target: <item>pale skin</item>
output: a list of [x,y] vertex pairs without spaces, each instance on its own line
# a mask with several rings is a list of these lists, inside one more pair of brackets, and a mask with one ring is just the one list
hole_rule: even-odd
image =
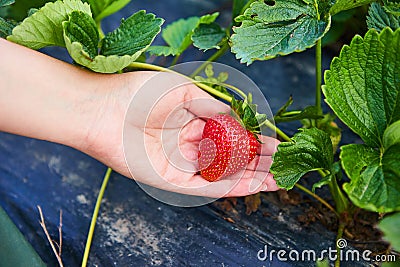
[[[100,74],[88,71],[10,42],[0,38],[0,74],[1,78],[0,89],[0,131],[16,134],[66,145],[81,151],[100,161],[126,177],[163,189],[187,194],[214,197],[244,196],[261,191],[274,191],[278,189],[269,169],[272,162],[271,155],[275,152],[279,141],[271,137],[261,136],[263,143],[256,157],[241,174],[241,180],[230,177],[211,183],[203,179],[197,171],[183,171],[173,166],[162,152],[166,141],[160,138],[165,131],[163,122],[167,119],[174,122],[167,129],[168,133],[179,136],[179,144],[171,154],[180,153],[188,160],[193,160],[193,168],[205,120],[197,116],[211,116],[222,111],[227,111],[229,107],[215,101],[213,97],[192,84],[188,84],[163,98],[149,117],[145,125],[139,125],[134,121],[127,121],[128,131],[144,137],[147,154],[138,156],[145,158],[155,164],[154,170],[129,168],[125,159],[123,143],[124,120],[132,98],[147,80],[155,76],[156,72],[139,71],[121,74]],[[195,98],[209,99],[216,105],[190,105],[184,104]],[[154,177],[155,170],[159,177]]]

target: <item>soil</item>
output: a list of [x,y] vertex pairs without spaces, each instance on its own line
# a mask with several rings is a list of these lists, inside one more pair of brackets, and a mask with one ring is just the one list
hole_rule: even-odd
[[[305,230],[314,224],[320,223],[327,229],[336,234],[338,229],[338,218],[327,208],[319,202],[311,198],[299,190],[296,189],[288,191],[281,190],[276,192],[260,193],[252,197],[258,202],[259,197],[262,201],[254,211],[254,203],[251,203],[251,198],[229,198],[220,200],[212,204],[212,205],[220,214],[224,219],[234,224],[241,219],[240,213],[245,213],[250,216],[252,212],[262,212],[263,217],[277,217],[280,215],[270,210],[266,211],[262,208],[263,203],[268,203],[277,206],[279,211],[293,207],[303,212],[297,215],[297,220]],[[374,252],[370,255],[385,255],[390,254],[399,256],[398,252],[391,250],[390,245],[382,239],[382,233],[376,226],[380,218],[379,213],[370,212],[356,208],[353,215],[344,231],[343,236],[351,246],[361,251],[368,250]],[[330,202],[330,199],[324,198]]]

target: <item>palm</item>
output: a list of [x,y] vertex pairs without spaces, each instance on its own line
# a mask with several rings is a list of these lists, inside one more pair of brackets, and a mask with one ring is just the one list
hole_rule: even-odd
[[[149,99],[149,104],[146,108],[146,101],[153,96],[148,88],[140,99],[140,92],[135,94],[135,98],[130,104],[123,128],[123,141],[118,138],[112,139],[104,137],[103,141],[107,142],[109,147],[113,147],[116,157],[110,157],[109,165],[125,175],[131,177],[140,182],[162,189],[181,193],[214,197],[247,195],[265,189],[264,185],[268,185],[268,190],[277,190],[276,184],[268,172],[271,161],[271,156],[276,148],[277,140],[269,137],[263,137],[264,143],[259,155],[250,163],[246,170],[240,173],[240,177],[227,177],[212,183],[205,180],[198,174],[197,158],[198,148],[206,118],[221,112],[229,112],[229,107],[216,100],[195,86],[191,85],[180,86],[164,94],[157,91],[153,101]],[[130,172],[127,171],[122,154],[124,154]],[[116,126],[115,117],[121,117],[121,113],[111,118]],[[122,135],[116,134],[117,138]]]

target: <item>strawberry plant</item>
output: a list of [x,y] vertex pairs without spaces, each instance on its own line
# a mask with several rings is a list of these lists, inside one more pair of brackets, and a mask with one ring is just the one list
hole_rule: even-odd
[[[20,23],[0,18],[0,35],[11,41],[35,49],[47,46],[58,46],[65,47],[76,64],[96,72],[113,73],[136,69],[171,71],[162,66],[147,64],[144,58],[148,55],[161,58],[173,56],[172,64],[177,63],[188,47],[193,46],[203,51],[217,50],[205,63],[192,73],[193,82],[203,89],[219,98],[232,103],[236,115],[216,115],[207,122],[203,135],[205,141],[200,144],[199,161],[205,179],[213,181],[235,172],[251,161],[259,144],[256,137],[261,125],[274,129],[282,141],[274,155],[271,170],[279,187],[288,190],[296,187],[319,200],[338,217],[338,239],[342,237],[356,212],[360,209],[378,213],[384,218],[379,224],[387,240],[391,241],[394,249],[399,249],[398,241],[400,237],[396,227],[400,222],[400,95],[400,5],[398,1],[384,0],[382,4],[371,0],[233,0],[231,24],[223,27],[216,22],[219,13],[179,19],[163,28],[164,19],[142,10],[121,21],[120,27],[109,33],[103,33],[101,26],[102,19],[124,7],[130,0],[98,1],[60,0],[29,12],[29,16]],[[250,65],[255,61],[271,60],[276,57],[303,51],[313,46],[315,50],[315,96],[315,104],[300,110],[289,110],[292,98],[273,117],[277,125],[298,120],[304,126],[291,138],[281,131],[272,121],[257,113],[245,93],[235,88],[244,101],[238,101],[231,95],[227,94],[224,73],[215,78],[208,64],[230,50],[242,64]],[[344,11],[370,4],[366,22],[368,29],[364,36],[356,35],[349,44],[343,47],[339,56],[333,59],[328,70],[323,74],[322,63],[322,39],[332,28],[332,17]],[[344,144],[340,143],[341,133],[335,119],[339,120],[361,138],[362,143]],[[299,183],[308,172],[317,172],[320,178],[309,190]],[[317,189],[326,185],[334,202],[333,206],[316,194]],[[226,139],[238,134],[241,141],[229,146],[215,136],[222,131]],[[166,45],[152,45],[153,40],[160,33]],[[332,112],[323,111],[322,100],[326,102]],[[13,4],[12,0],[3,0],[2,5]],[[243,154],[236,155],[236,150],[244,150]],[[199,76],[204,69],[207,77]],[[102,192],[109,176],[108,170]],[[235,130],[225,133],[227,127]]]

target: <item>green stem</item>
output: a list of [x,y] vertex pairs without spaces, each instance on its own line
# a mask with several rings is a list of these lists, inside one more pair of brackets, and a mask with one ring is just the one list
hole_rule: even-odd
[[342,238],[345,226],[347,226],[344,223],[340,222],[339,224],[338,231],[336,239],[336,245],[337,257],[334,264],[335,267],[340,267],[340,259],[341,261],[339,254],[340,256],[341,247],[339,247],[338,240]]
[[171,61],[171,66],[176,65],[176,64],[178,61],[180,57],[180,54],[177,54],[174,58],[172,62]]
[[131,68],[143,69],[157,71],[163,72],[178,73],[170,69],[155,65],[154,65],[147,63],[137,62],[133,62],[128,66]]
[[263,124],[267,126],[269,128],[277,133],[278,135],[279,136],[284,140],[288,142],[292,142],[291,138],[288,136],[281,130],[272,123],[267,119]]
[[322,98],[321,94],[322,76],[322,41],[323,40],[319,39],[316,44],[316,88],[315,101],[315,105],[317,109],[318,114],[322,114],[321,98]]
[[92,241],[97,218],[99,213],[99,211],[105,190],[107,186],[112,170],[111,168],[108,168],[105,175],[98,195],[93,213],[89,230],[87,239],[83,258],[81,267],[86,267],[87,265],[88,258]]
[[285,112],[281,115],[282,117],[289,116],[297,115],[301,113],[302,113],[302,111],[296,110],[292,111],[289,111]]
[[136,62],[134,62],[129,65],[129,67],[134,68],[151,70],[165,72],[173,73],[182,76],[186,78],[192,83],[209,93],[226,101],[231,102],[231,96],[229,96],[213,88],[212,87],[198,81],[196,81],[189,77],[173,70],[159,66],[154,65],[146,63]]
[[233,90],[239,94],[244,100],[247,99],[247,96],[243,91],[236,87],[232,85],[224,83],[219,83],[219,85],[229,88]]
[[335,203],[337,212],[340,214],[346,211],[348,211],[350,205],[348,200],[339,186],[336,179],[336,176],[333,176],[331,180],[328,184],[329,189]]
[[227,41],[226,41],[223,46],[207,59],[208,60],[204,62],[189,76],[192,78],[193,78],[201,72],[210,62],[214,62],[215,61],[220,57],[228,50],[229,46]]
[[[339,186],[336,179],[336,176],[333,176],[331,180],[328,184],[329,189],[333,199],[335,203],[337,214],[341,214],[345,211],[349,211],[349,206],[350,208],[349,202],[348,200]],[[319,170],[318,171],[323,178],[329,174],[327,171]]]
[[338,217],[339,217],[339,215],[333,207],[323,199],[316,194],[304,187],[299,184],[295,184],[296,187],[304,192],[308,194],[320,202],[330,210]]
[[97,27],[99,34],[100,39],[102,39],[106,36],[105,35],[102,29],[101,25],[101,21],[100,21],[98,22],[97,23]]

